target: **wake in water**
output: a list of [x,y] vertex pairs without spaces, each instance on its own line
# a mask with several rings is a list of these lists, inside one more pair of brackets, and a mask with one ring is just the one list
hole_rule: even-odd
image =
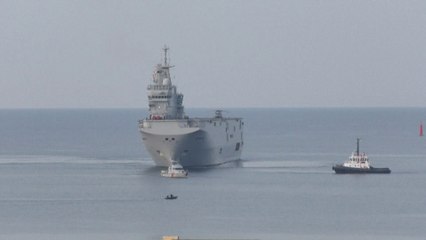
[[294,173],[325,173],[329,172],[329,166],[323,162],[319,161],[297,160],[251,160],[243,162],[243,168],[259,172]]
[[135,159],[105,159],[85,158],[70,156],[33,155],[4,155],[0,157],[0,164],[52,164],[56,163],[67,164],[135,164],[150,165],[151,161],[147,160]]

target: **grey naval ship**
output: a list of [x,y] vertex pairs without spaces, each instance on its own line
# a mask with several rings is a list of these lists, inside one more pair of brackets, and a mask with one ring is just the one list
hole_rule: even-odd
[[164,61],[156,66],[153,75],[153,83],[147,86],[149,105],[149,116],[145,119],[139,121],[139,129],[142,135],[142,139],[145,146],[157,166],[169,166],[176,163],[185,167],[197,167],[218,165],[240,159],[244,143],[243,140],[243,122],[242,118],[238,118],[224,117],[222,110],[217,110],[214,117],[208,118],[191,118],[185,115],[183,103],[183,94],[177,92],[177,87],[171,83],[170,70],[173,66],[169,65],[167,56],[168,48],[164,46]]

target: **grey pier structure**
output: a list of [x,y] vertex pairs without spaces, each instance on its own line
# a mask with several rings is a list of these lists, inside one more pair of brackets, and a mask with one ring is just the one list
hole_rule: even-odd
[[243,122],[242,118],[236,118],[224,117],[222,110],[217,110],[214,117],[208,118],[191,118],[185,115],[183,103],[183,94],[177,92],[177,87],[173,85],[170,76],[170,70],[173,66],[169,65],[167,56],[168,48],[164,46],[164,63],[156,65],[153,76],[153,83],[148,86],[149,116],[145,119],[139,121],[139,129],[142,135],[143,143],[157,166],[170,166],[172,162],[176,162],[184,167],[196,167],[217,165],[240,159],[244,143],[243,140]]

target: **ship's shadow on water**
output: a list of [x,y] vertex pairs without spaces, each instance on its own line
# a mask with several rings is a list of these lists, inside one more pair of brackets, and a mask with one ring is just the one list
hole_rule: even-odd
[[212,171],[219,169],[234,168],[242,168],[243,166],[243,161],[245,161],[240,159],[238,160],[232,161],[224,163],[224,164],[208,166],[200,167],[189,167],[188,170],[190,170],[192,172],[200,172],[198,173]]

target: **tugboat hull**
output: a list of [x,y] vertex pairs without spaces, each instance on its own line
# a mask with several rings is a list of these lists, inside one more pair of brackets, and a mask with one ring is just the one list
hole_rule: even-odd
[[388,168],[377,168],[373,167],[367,168],[358,168],[346,167],[342,165],[336,165],[331,168],[335,171],[336,174],[347,174],[366,173],[387,174],[391,173],[391,170]]

